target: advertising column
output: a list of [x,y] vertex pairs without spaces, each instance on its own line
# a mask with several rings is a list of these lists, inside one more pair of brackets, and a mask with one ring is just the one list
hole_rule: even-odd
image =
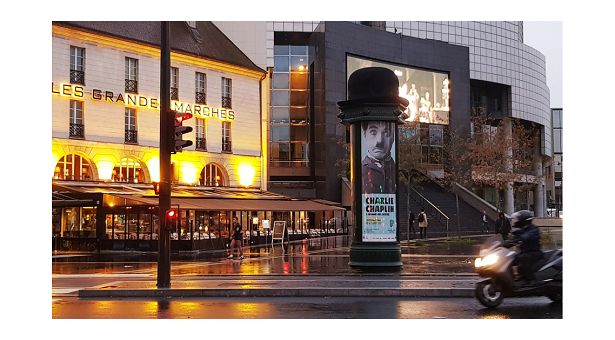
[[408,105],[408,100],[399,96],[399,81],[393,71],[382,67],[368,67],[357,70],[351,74],[348,80],[348,100],[338,102],[341,123],[350,127],[351,149],[351,181],[352,209],[355,228],[350,249],[350,267],[402,267],[401,252],[397,238],[398,207],[396,194],[397,172],[397,124],[402,124],[407,117],[404,112]]

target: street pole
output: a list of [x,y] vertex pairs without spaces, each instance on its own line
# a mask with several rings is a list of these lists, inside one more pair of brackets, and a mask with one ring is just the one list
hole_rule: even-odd
[[170,288],[170,234],[168,228],[166,214],[167,210],[171,208],[171,151],[169,141],[173,133],[174,125],[170,113],[170,47],[169,43],[170,29],[170,22],[161,22],[161,40],[160,44],[161,50],[160,75],[160,149],[160,181],[159,204],[159,228],[158,253],[157,288]]

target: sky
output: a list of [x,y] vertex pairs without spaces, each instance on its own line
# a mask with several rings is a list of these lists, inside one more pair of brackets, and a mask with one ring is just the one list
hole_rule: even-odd
[[524,28],[524,43],[534,48],[542,53],[546,59],[547,82],[550,92],[550,108],[563,108],[563,78],[563,21],[524,21],[523,30]]

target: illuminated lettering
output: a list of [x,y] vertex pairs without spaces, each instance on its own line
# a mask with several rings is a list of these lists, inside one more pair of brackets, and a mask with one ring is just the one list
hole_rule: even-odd
[[194,114],[197,115],[197,114],[199,115],[201,114],[200,110],[201,112],[201,106],[197,105],[195,105],[194,108]]
[[202,114],[205,117],[209,117],[210,115],[210,108],[208,107],[203,107]]
[[183,112],[183,103],[175,102],[173,102],[173,109],[171,110],[179,112]]
[[226,117],[226,111],[225,109],[221,109],[220,112],[220,117],[218,118],[222,119],[226,119],[227,115]]
[[92,99],[97,100],[101,100],[102,98],[102,91],[97,89],[93,89],[92,94]]
[[113,92],[107,91],[105,91],[105,100],[108,101],[113,102]]
[[144,97],[139,97],[139,106],[147,106],[147,99]]
[[124,105],[125,103],[124,99],[121,93],[119,94],[118,95],[118,99],[117,97],[116,102],[120,102],[121,101]]
[[192,113],[192,110],[190,105],[188,103],[184,112],[185,113]]
[[52,94],[60,94],[60,92],[55,90],[54,88],[54,84],[52,81]]
[[127,103],[128,105],[132,105],[136,106],[136,96],[134,96],[127,94]]
[[67,84],[63,84],[65,85],[62,85],[62,94],[64,95],[68,95],[72,94],[70,92],[71,86]]
[[153,98],[151,98],[150,101],[150,107],[156,109],[154,108],[158,108],[158,106],[157,99]]
[[75,86],[74,89],[74,95],[77,97],[83,97],[83,88],[80,86]]
[[230,111],[229,109],[228,114],[228,119],[230,120],[234,120],[234,111]]
[[219,118],[219,110],[217,109],[211,109],[211,117],[214,117]]

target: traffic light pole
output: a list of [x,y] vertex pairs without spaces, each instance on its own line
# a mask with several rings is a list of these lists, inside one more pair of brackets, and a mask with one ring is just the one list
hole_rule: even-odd
[[159,205],[159,230],[158,251],[157,288],[170,288],[170,272],[171,262],[170,252],[171,248],[168,222],[166,216],[166,212],[171,206],[171,147],[169,141],[174,133],[174,117],[171,117],[170,92],[170,45],[169,41],[170,31],[170,23],[165,21],[161,23],[161,34],[160,93],[160,180]]

